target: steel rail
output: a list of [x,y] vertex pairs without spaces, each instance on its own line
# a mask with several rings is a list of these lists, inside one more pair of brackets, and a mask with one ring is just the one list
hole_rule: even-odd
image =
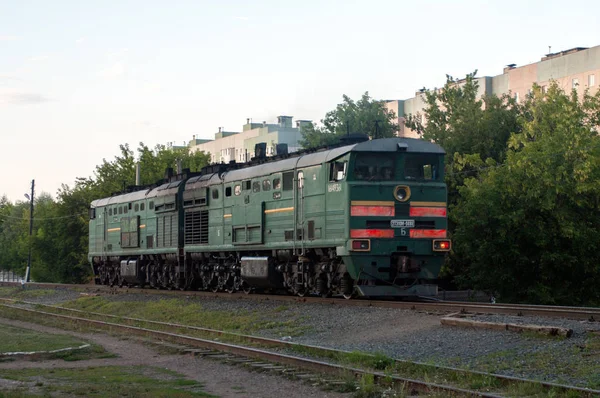
[[[53,305],[39,304],[31,302],[19,301],[21,303],[29,305],[35,305],[72,313],[97,316],[133,322],[143,323],[176,329],[184,329],[197,331],[217,336],[226,336],[244,340],[255,343],[278,347],[293,348],[299,347],[308,348],[314,352],[325,355],[330,354],[350,354],[350,351],[340,350],[318,346],[302,344],[263,337],[242,334],[182,324],[149,320],[140,318],[126,317],[74,309]],[[433,370],[453,372],[458,374],[467,375],[476,375],[493,378],[504,384],[509,383],[534,383],[549,390],[554,388],[558,389],[575,391],[587,394],[596,394],[600,396],[600,390],[591,389],[580,387],[548,382],[534,380],[478,371],[473,371],[452,367],[428,364],[423,362],[394,359],[395,363],[409,365],[416,365]],[[18,301],[13,299],[0,298],[0,301],[12,302]]]
[[[555,318],[563,318],[593,321],[600,321],[600,308],[594,307],[572,307],[514,304],[495,304],[448,301],[435,301],[427,302],[358,299],[347,300],[342,298],[303,297],[280,295],[213,293],[215,292],[145,289],[127,288],[123,289],[101,285],[76,285],[45,283],[32,283],[31,285],[42,288],[59,288],[72,289],[79,288],[89,290],[119,293],[178,295],[232,299],[270,300],[275,301],[302,303],[331,304],[345,306],[368,307],[403,309],[422,311],[453,313],[457,312],[470,313],[498,314],[518,316],[537,316]],[[0,282],[0,285],[21,286],[17,282]]]
[[260,359],[332,375],[339,376],[349,372],[356,376],[371,375],[377,380],[393,381],[418,391],[425,392],[443,392],[489,398],[499,398],[498,394],[468,390],[451,386],[431,383],[413,379],[350,367],[299,357],[259,349],[203,339],[184,335],[138,327],[76,317],[34,310],[17,306],[5,304],[0,304],[0,306],[43,316],[61,319],[75,323],[122,331],[127,333],[169,340],[180,344],[214,350],[247,357]]

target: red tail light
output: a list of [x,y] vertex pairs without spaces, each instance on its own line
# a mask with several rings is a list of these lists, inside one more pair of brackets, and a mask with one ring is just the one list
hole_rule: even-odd
[[447,209],[444,207],[411,207],[409,211],[409,217],[447,217]]
[[353,238],[394,238],[394,230],[390,229],[352,229],[350,232],[350,237]]
[[449,240],[434,240],[433,243],[433,251],[450,251],[451,247],[451,241]]
[[351,205],[351,216],[395,216],[395,208],[392,206],[375,206]]
[[428,239],[437,238],[445,238],[447,235],[447,231],[444,229],[411,229],[410,232],[410,238],[430,238]]
[[370,240],[353,240],[351,246],[353,251],[370,251]]

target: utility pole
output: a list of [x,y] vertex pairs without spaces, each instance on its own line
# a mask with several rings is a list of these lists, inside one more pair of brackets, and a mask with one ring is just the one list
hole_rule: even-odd
[[30,239],[29,244],[28,265],[27,266],[25,278],[25,282],[29,282],[30,276],[31,261],[32,243],[33,221],[34,206],[35,180],[32,180],[31,186],[30,207],[30,216],[29,235]]

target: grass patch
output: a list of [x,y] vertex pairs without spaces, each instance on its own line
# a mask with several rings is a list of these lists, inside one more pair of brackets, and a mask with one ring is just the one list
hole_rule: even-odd
[[70,347],[76,347],[84,344],[81,340],[67,335],[42,333],[27,329],[0,324],[0,353],[7,352],[20,352],[43,351],[48,351]]
[[[589,332],[585,346],[564,347],[558,350],[555,345],[550,345],[546,348],[524,354],[521,348],[499,352],[476,358],[469,363],[469,367],[485,372],[502,374],[508,372],[512,374],[537,375],[538,379],[548,380],[545,375],[552,375],[556,378],[550,381],[560,384],[573,384],[575,380],[579,381],[578,386],[596,389],[600,389],[600,363],[597,359],[600,355],[600,335]],[[515,386],[517,390],[511,391],[511,395],[526,395],[530,393],[528,389],[533,388],[535,391],[535,383],[531,383],[527,386]],[[461,360],[454,360],[449,366],[464,366]],[[547,391],[552,396],[568,396],[555,392]]]
[[[171,322],[190,326],[194,326],[246,334],[250,334],[262,331],[270,331],[281,336],[298,336],[304,333],[307,328],[302,325],[298,319],[290,319],[283,321],[273,321],[269,313],[239,310],[234,313],[229,311],[223,311],[205,310],[202,305],[183,299],[172,299],[132,303],[117,301],[110,301],[103,297],[85,297],[66,303],[65,307],[91,312],[95,312],[125,317],[131,317],[164,322]],[[283,311],[277,307],[274,312]]]
[[[34,387],[43,395],[57,395],[99,397],[113,396],[118,397],[167,397],[212,397],[203,391],[203,385],[194,381],[186,379],[180,374],[160,368],[142,366],[132,367],[121,367],[111,366],[80,369],[33,369],[3,370],[3,378],[22,382],[25,389]],[[23,389],[17,389],[7,394],[18,394],[22,393]]]

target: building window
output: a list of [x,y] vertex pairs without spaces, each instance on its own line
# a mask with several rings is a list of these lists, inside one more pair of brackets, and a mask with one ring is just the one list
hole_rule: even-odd
[[573,89],[577,90],[579,85],[578,79],[574,78],[576,79],[572,79],[572,89]]
[[519,104],[519,94],[520,93],[516,92],[515,91],[514,98],[517,104],[518,102]]
[[595,76],[596,75],[592,74],[588,76],[588,86],[591,87],[595,86]]

